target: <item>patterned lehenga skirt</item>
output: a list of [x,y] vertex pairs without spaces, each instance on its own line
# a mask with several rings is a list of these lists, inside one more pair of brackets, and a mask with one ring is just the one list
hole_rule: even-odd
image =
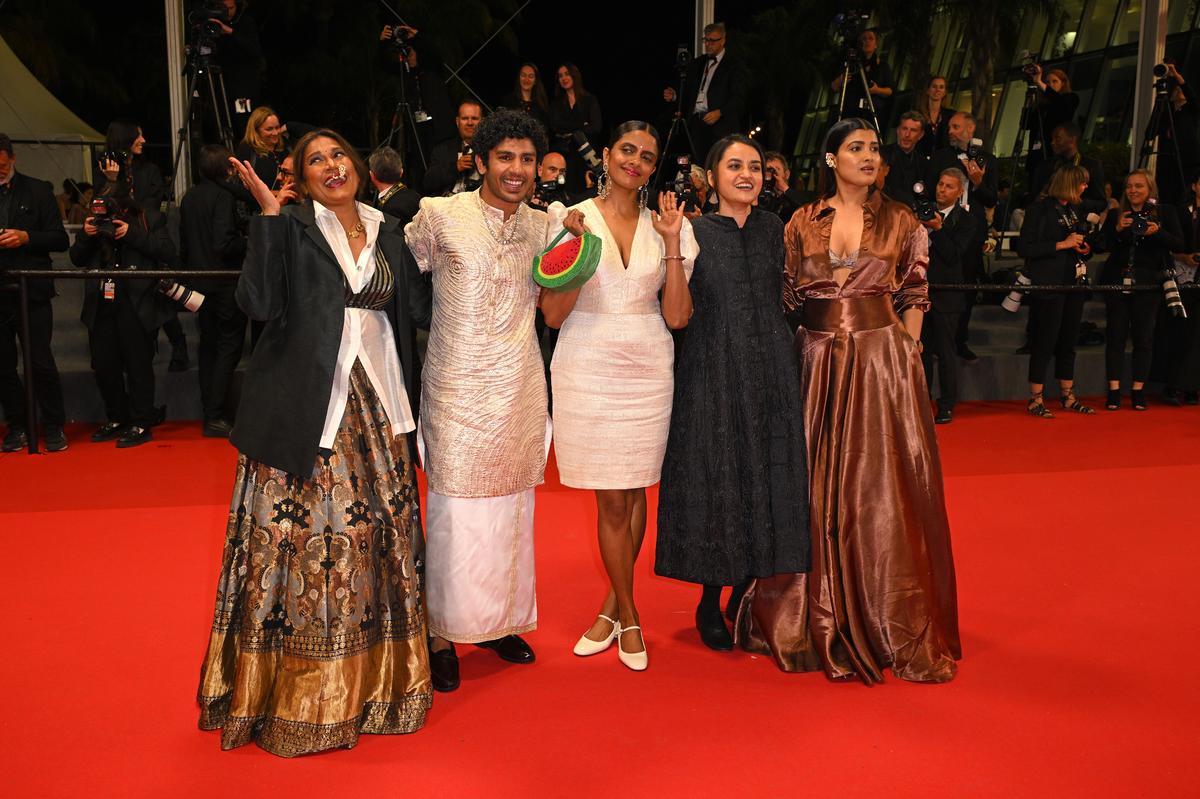
[[420,730],[431,702],[422,570],[423,544],[417,487],[406,438],[393,436],[384,409],[359,363],[351,375],[349,398],[332,452],[319,455],[312,478],[301,478],[239,455],[211,636],[202,668],[198,695],[201,729],[222,729],[221,747],[227,750],[253,741],[271,753],[288,757],[356,744],[359,733],[394,734]]

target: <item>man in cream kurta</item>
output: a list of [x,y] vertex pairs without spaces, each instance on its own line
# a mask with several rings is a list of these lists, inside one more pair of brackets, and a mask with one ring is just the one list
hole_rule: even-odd
[[[549,437],[546,384],[533,324],[539,288],[531,280],[531,261],[544,244],[547,214],[511,200],[522,166],[496,156],[503,147],[523,144],[510,136],[495,146],[482,190],[441,198],[424,198],[416,218],[406,227],[406,239],[422,272],[433,273],[433,314],[424,368],[420,419],[424,467],[428,477],[426,574],[429,627],[434,639],[434,655],[446,651],[438,640],[486,645],[513,662],[532,662],[533,652],[516,636],[536,628],[533,532],[534,487],[543,481]],[[489,186],[507,176],[509,183],[499,189]],[[496,193],[509,194],[510,203],[497,202]],[[532,155],[533,142],[524,142]]]

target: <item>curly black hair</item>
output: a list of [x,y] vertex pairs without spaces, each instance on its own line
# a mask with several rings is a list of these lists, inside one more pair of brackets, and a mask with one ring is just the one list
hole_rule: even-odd
[[534,145],[539,162],[548,150],[548,141],[546,132],[542,124],[524,111],[500,108],[488,115],[479,123],[472,141],[473,149],[486,166],[491,151],[505,139],[530,140]]

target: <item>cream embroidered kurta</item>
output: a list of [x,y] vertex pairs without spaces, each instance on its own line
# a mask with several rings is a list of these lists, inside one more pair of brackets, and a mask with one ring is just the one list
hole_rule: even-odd
[[424,198],[415,219],[406,227],[406,239],[421,270],[433,274],[433,314],[424,368],[420,419],[428,454],[425,465],[431,491],[455,497],[493,497],[511,494],[541,484],[544,475],[547,398],[542,358],[533,328],[538,289],[531,277],[531,263],[544,244],[547,214],[524,205],[505,222],[501,211],[483,203],[477,190],[444,198]]
[[421,270],[433,275],[433,316],[423,375],[421,418],[423,460],[430,484],[426,505],[426,573],[429,630],[432,635],[467,644],[526,632],[537,627],[533,535],[534,487],[543,481],[549,440],[544,370],[533,327],[538,290],[531,277],[531,259],[542,249],[547,223],[546,213],[524,206],[505,222],[502,212],[482,202],[478,191],[422,200],[419,213],[406,228],[406,238]]

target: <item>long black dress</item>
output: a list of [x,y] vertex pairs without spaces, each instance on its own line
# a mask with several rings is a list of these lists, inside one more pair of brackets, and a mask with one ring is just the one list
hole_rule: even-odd
[[754,209],[740,230],[734,219],[710,213],[692,222],[700,253],[689,285],[694,306],[676,376],[672,417],[660,488],[656,574],[705,585],[736,585],[752,577],[807,571],[809,566],[808,485],[798,362],[780,298],[785,257],[782,221],[774,214]]

